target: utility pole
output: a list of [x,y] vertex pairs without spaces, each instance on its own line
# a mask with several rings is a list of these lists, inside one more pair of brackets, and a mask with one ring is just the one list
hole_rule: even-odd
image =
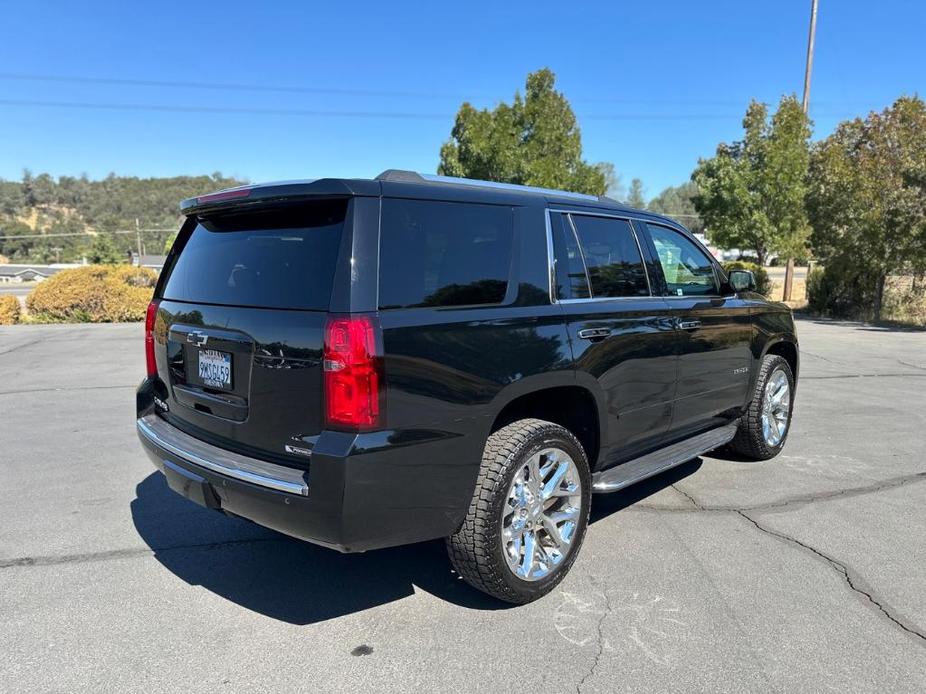
[[[802,101],[803,114],[808,115],[811,80],[818,4],[818,0],[811,0],[811,13],[807,52],[805,67],[804,85]],[[794,269],[794,260],[792,256],[787,260],[783,291],[783,301],[791,301]]]
[[807,53],[805,70],[804,85],[802,104],[803,111],[805,115],[808,113],[809,105],[810,89],[815,37],[818,4],[818,0],[811,0],[811,14]]
[[139,219],[135,217],[135,222],[137,242],[138,265],[140,268],[142,261],[142,245],[140,233],[140,228]]

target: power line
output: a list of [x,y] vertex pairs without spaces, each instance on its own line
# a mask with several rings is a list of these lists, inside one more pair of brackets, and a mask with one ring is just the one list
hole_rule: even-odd
[[[226,91],[345,96],[389,97],[426,99],[499,99],[497,95],[473,93],[333,87],[323,87],[296,85],[150,79],[101,76],[0,72],[0,79],[15,81],[27,81],[84,84]],[[574,103],[651,104],[717,106],[741,106],[746,99],[670,99],[650,97],[621,97],[603,96],[585,97],[579,96],[568,99]],[[856,103],[852,102],[824,102],[828,105]]]
[[[314,117],[367,118],[377,119],[381,118],[407,120],[452,120],[455,116],[449,113],[404,112],[386,111],[349,111],[285,108],[210,106],[201,105],[193,106],[133,103],[79,102],[2,99],[0,106],[61,108],[105,110],[147,111],[166,112],[291,116]],[[582,120],[619,121],[642,120],[718,120],[740,118],[742,114],[726,113],[632,113],[586,114],[582,115]]]
[[307,109],[249,107],[228,107],[139,104],[91,102],[71,102],[1,99],[0,106],[18,106],[110,110],[149,111],[191,113],[212,113],[323,117],[373,118],[416,119],[446,119],[454,117],[448,114],[369,111],[335,111]]
[[[44,234],[36,234],[8,235],[0,236],[0,240],[35,239],[88,236],[93,237],[118,234],[120,235],[135,234],[136,230],[133,229],[129,230],[105,231],[92,232],[88,231],[82,232],[68,232]],[[173,233],[179,230],[176,228],[167,228],[163,229],[139,229],[137,233]]]
[[151,87],[205,89],[212,90],[307,94],[418,98],[460,98],[460,94],[395,90],[357,89],[351,88],[307,87],[303,86],[189,81],[182,81],[82,76],[73,76],[42,74],[29,74],[0,72],[0,79],[24,81],[35,81]]

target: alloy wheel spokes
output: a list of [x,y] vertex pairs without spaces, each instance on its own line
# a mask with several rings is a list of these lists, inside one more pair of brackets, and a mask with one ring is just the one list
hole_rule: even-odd
[[762,426],[763,436],[768,446],[776,446],[783,440],[788,427],[791,404],[791,390],[787,376],[781,369],[777,369],[770,376],[765,388],[762,415]]
[[531,456],[514,476],[502,513],[502,539],[507,562],[513,573],[525,580],[534,581],[547,576],[570,551],[580,516],[582,499],[581,482],[575,462],[566,452],[556,448],[549,448],[540,451]]

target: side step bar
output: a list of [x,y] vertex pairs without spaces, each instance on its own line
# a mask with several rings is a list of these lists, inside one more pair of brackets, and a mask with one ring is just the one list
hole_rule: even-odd
[[733,423],[714,429],[648,454],[593,474],[592,492],[600,493],[613,492],[677,466],[702,454],[720,447],[733,439],[737,430],[737,424]]

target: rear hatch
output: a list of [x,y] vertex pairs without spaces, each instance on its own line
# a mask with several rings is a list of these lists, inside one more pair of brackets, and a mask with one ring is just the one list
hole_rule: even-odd
[[187,220],[169,259],[160,285],[155,344],[158,375],[166,386],[168,399],[160,414],[176,427],[213,444],[251,456],[299,467],[307,467],[309,453],[323,426],[323,380],[321,360],[324,331],[351,198],[299,202],[268,207],[219,210]]

